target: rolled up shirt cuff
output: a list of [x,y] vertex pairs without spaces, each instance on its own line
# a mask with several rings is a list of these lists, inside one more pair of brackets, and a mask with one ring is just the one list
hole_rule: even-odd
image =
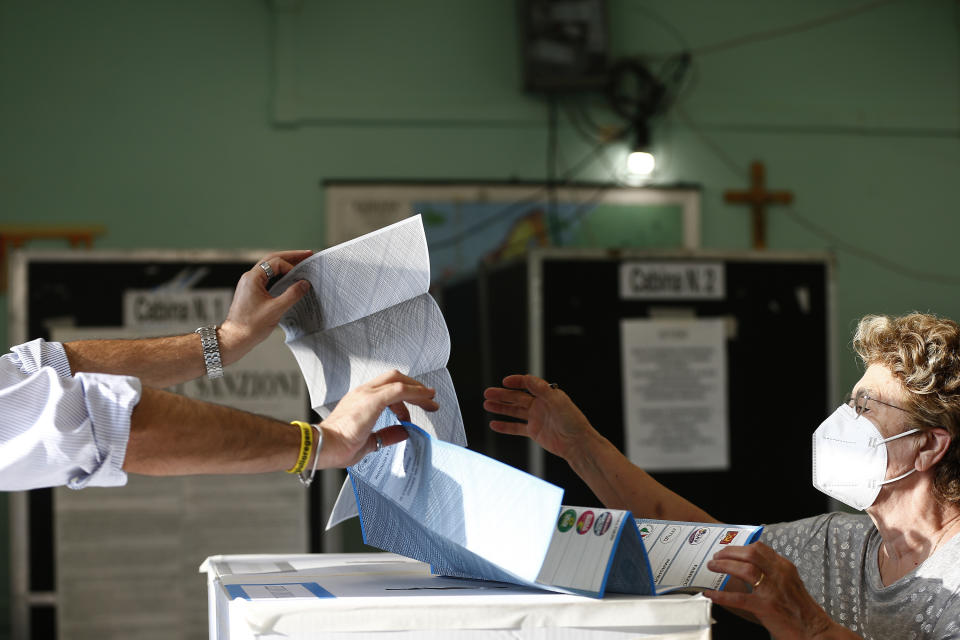
[[29,342],[11,347],[10,350],[14,357],[14,361],[24,374],[30,375],[45,367],[52,367],[60,378],[69,378],[72,374],[66,353],[61,343],[57,342],[49,342],[42,339],[36,339]]
[[127,483],[127,475],[123,468],[130,432],[131,418],[133,409],[139,401],[142,387],[139,379],[133,377],[91,373],[79,373],[75,377],[82,385],[85,403],[89,417],[91,434],[95,448],[95,459],[73,469],[66,483],[70,489],[81,489],[88,486],[121,486]]

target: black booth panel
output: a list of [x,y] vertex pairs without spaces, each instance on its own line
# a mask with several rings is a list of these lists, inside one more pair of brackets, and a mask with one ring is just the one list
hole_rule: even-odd
[[[481,302],[481,314],[485,317],[488,338],[484,341],[488,346],[483,355],[489,360],[484,369],[487,374],[487,386],[501,386],[504,375],[529,372],[528,307],[528,284],[526,263],[516,263],[511,269],[493,269],[481,272],[481,286],[484,292]],[[489,440],[491,444],[488,454],[510,465],[526,469],[529,461],[527,439],[519,437],[493,433]]]
[[481,329],[482,320],[477,305],[478,285],[476,278],[468,278],[448,284],[436,293],[436,298],[447,323],[450,336],[451,348],[447,368],[456,387],[468,447],[482,451],[487,450],[489,436],[482,404],[482,390],[486,384],[483,373]]
[[130,289],[149,289],[168,283],[185,269],[205,269],[205,274],[194,289],[224,288],[234,289],[241,276],[252,264],[236,262],[184,260],[143,261],[43,260],[37,259],[28,264],[29,291],[27,321],[29,338],[49,337],[45,325],[52,318],[71,315],[77,327],[94,326],[122,326],[123,292]]
[[[678,308],[693,311],[698,318],[729,317],[734,324],[734,334],[727,344],[730,469],[723,471],[685,471],[652,473],[660,482],[727,522],[776,522],[824,512],[827,499],[810,485],[810,436],[828,410],[828,351],[826,295],[826,267],[823,262],[725,261],[726,298],[721,300],[622,300],[618,294],[620,260],[547,260],[543,261],[543,345],[545,377],[562,385],[591,421],[616,447],[624,447],[620,320],[650,317],[652,309]],[[599,501],[563,460],[548,455],[545,467],[546,479],[566,489],[565,501],[571,504],[595,504]],[[796,290],[806,290],[807,307],[802,309]]]

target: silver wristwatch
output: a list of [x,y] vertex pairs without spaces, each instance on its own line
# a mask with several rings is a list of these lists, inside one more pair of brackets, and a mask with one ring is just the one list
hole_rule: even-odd
[[216,332],[217,325],[208,325],[196,329],[195,332],[200,335],[205,365],[208,378],[215,379],[223,377],[223,370],[218,340]]

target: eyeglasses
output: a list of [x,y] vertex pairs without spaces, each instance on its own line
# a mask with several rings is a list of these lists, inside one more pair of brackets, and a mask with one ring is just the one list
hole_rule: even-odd
[[873,397],[865,390],[861,390],[855,395],[849,398],[845,403],[846,405],[854,410],[858,416],[869,413],[870,409],[870,404],[874,403],[909,413],[907,409],[881,401]]

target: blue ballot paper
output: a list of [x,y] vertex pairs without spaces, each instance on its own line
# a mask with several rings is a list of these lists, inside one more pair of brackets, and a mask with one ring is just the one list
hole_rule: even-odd
[[629,511],[562,505],[563,489],[481,454],[438,439],[413,424],[404,422],[410,437],[403,442],[367,456],[348,470],[360,516],[364,543],[425,562],[439,575],[499,581],[599,598],[607,591],[646,595],[682,590],[720,589],[725,585],[728,576],[708,571],[706,561],[723,545],[746,545],[759,537],[763,527],[635,519]]

